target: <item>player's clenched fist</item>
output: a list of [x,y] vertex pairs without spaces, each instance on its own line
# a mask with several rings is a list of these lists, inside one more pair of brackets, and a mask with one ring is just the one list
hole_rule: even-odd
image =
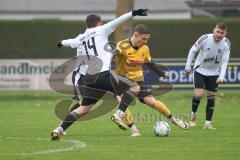
[[63,46],[61,41],[60,40],[57,44],[58,48],[62,48]]
[[138,10],[133,10],[132,13],[133,16],[137,16],[135,15],[142,16],[147,16],[147,13],[148,9],[136,9]]

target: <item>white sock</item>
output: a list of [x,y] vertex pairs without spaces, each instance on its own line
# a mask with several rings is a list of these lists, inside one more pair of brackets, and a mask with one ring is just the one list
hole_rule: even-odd
[[57,127],[57,130],[60,132],[64,132],[63,128],[61,127]]
[[176,117],[172,115],[171,118],[168,119],[172,122],[174,122],[175,118]]
[[139,132],[135,124],[133,124],[130,129],[131,129],[132,132]]
[[121,110],[118,109],[116,112],[117,115],[121,118],[123,118],[125,115],[125,113]]
[[206,119],[205,124],[206,125],[212,124],[211,123],[211,121],[207,121]]

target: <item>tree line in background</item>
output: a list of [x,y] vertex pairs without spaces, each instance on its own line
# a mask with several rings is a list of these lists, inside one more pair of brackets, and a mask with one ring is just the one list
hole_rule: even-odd
[[[76,55],[76,50],[67,48],[62,49],[58,49],[56,44],[60,40],[77,37],[76,36],[85,30],[84,22],[80,21],[69,21],[47,20],[35,20],[31,21],[0,21],[0,59],[7,58],[68,58]],[[239,28],[240,24],[240,19],[194,19],[192,20],[154,20],[134,21],[135,24],[142,23],[149,25],[151,31],[151,35],[149,43],[152,57],[157,58],[185,58],[187,55],[190,48],[200,35],[207,33],[211,33],[213,27],[217,21],[223,21],[227,22],[229,30],[228,31],[229,33],[227,37],[231,40],[231,58],[239,58],[240,49],[239,45],[240,39],[240,32]],[[109,40],[114,41],[114,33]]]

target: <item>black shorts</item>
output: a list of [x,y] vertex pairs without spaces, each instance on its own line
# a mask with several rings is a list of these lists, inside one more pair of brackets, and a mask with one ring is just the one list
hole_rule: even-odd
[[137,97],[138,97],[139,101],[144,104],[145,104],[144,101],[144,97],[151,95],[152,95],[151,89],[152,90],[151,86],[147,85],[146,85],[144,81],[138,81],[140,82],[136,82],[138,83],[140,87],[140,91]]
[[79,81],[78,80],[78,85],[80,93],[83,98],[82,101],[82,105],[89,105],[97,103],[98,100],[102,98],[107,91],[111,92],[115,95],[119,95],[120,92],[129,90],[129,88],[135,85],[134,82],[126,78],[116,74],[114,74],[109,71],[105,71],[99,73],[95,75],[81,75]]
[[72,82],[74,90],[74,95],[78,95],[77,94],[75,83],[75,78],[77,74],[77,71],[73,71],[72,76]]
[[[147,85],[146,85],[144,81],[139,81],[136,83],[140,86],[140,90],[137,96],[140,102],[145,104],[143,100],[144,98],[145,97],[149,95],[152,95],[151,89],[152,90],[151,86]],[[122,95],[124,92],[124,90],[120,90],[117,95]]]
[[218,83],[217,85],[216,81],[218,77],[219,76],[206,76],[199,73],[195,71],[194,74],[194,88],[199,88],[209,90],[207,91],[217,92],[218,87]]

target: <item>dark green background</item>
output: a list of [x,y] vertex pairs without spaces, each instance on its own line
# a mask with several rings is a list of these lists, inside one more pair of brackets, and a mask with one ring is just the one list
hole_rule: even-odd
[[[84,31],[84,23],[80,21],[69,21],[47,20],[34,20],[32,21],[0,21],[0,58],[65,58],[74,56],[76,52],[75,49],[63,48],[65,49],[58,49],[55,44],[60,40],[74,37]],[[151,37],[149,43],[152,56],[156,58],[185,58],[187,55],[190,48],[200,35],[207,33],[211,33],[214,26],[217,21],[224,21],[228,23],[229,32],[228,37],[232,42],[231,58],[238,58],[240,51],[239,43],[240,41],[240,19],[194,19],[192,20],[166,20],[150,21],[152,20],[144,21],[135,21],[135,23],[144,23],[149,25],[151,30]],[[109,40],[113,40],[113,36],[111,36]]]

